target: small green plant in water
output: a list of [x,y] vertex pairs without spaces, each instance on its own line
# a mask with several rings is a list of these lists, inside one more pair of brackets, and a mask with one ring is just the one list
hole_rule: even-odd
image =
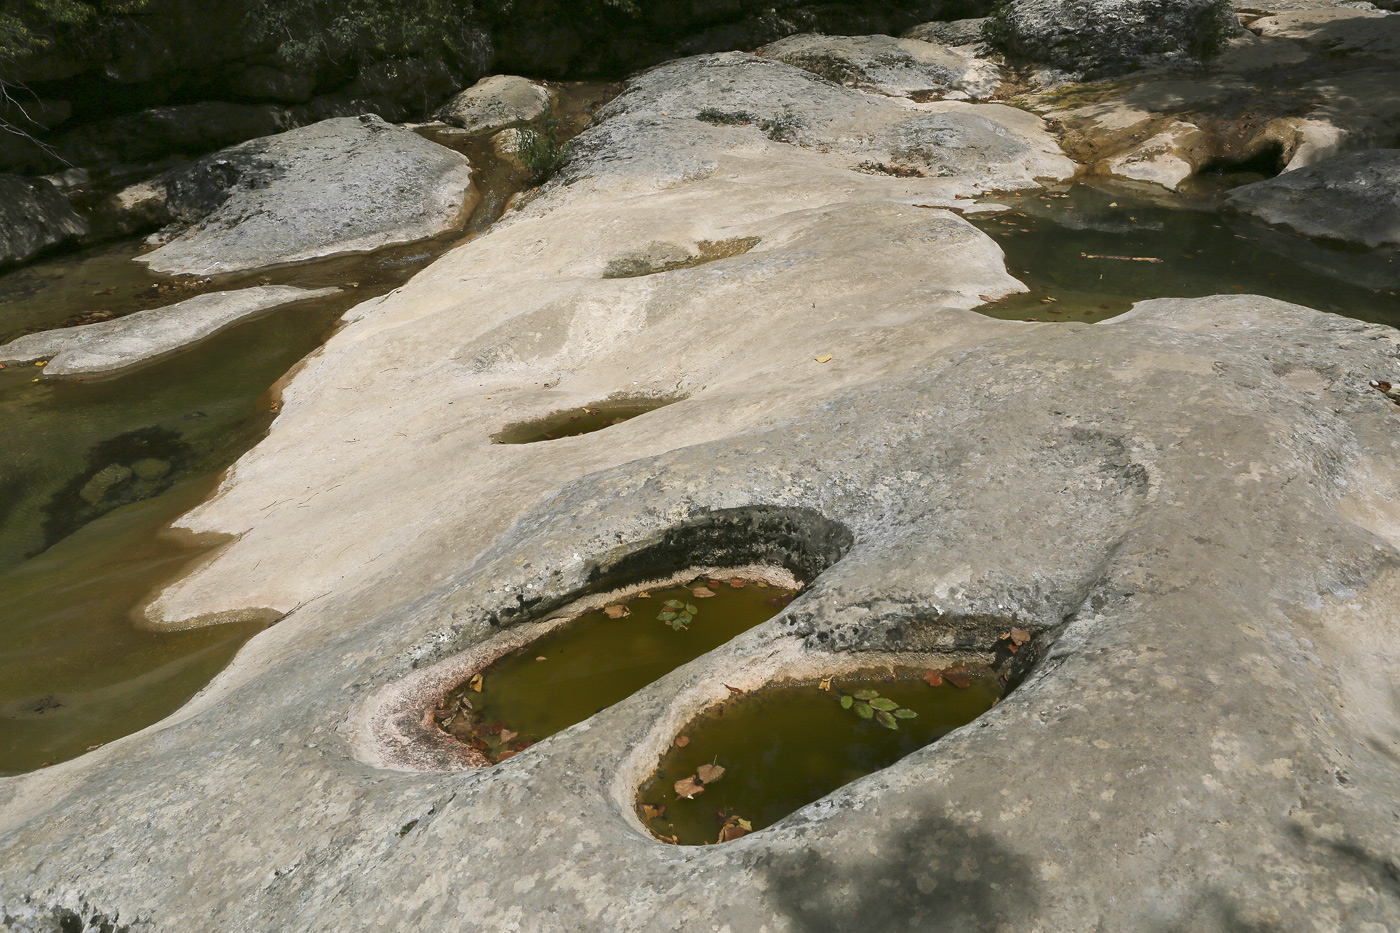
[[673,599],[666,601],[663,605],[663,610],[658,616],[658,620],[665,622],[674,630],[679,631],[687,628],[698,612],[698,608],[694,605]]
[[898,730],[898,720],[916,718],[918,714],[912,710],[902,707],[894,701],[880,696],[875,690],[861,690],[852,695],[839,695],[839,701],[842,708],[852,710],[862,719],[871,720],[888,729]]
[[570,153],[570,143],[562,138],[563,126],[551,105],[532,125],[522,129],[518,154],[535,185],[542,184],[558,172],[567,161]]

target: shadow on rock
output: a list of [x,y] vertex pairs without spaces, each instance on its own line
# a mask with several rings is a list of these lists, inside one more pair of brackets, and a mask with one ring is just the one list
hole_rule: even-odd
[[1016,929],[1036,914],[1040,894],[1030,862],[989,835],[980,834],[939,815],[923,818],[878,844],[880,848],[836,853],[814,849],[775,855],[759,866],[767,880],[776,911],[790,919],[794,933],[849,933],[856,930],[904,931],[987,930],[1007,924]]

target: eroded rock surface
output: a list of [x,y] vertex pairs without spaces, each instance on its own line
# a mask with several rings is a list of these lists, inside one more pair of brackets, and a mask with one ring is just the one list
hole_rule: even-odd
[[0,346],[0,363],[26,363],[46,360],[43,372],[47,375],[90,375],[117,372],[185,348],[239,322],[287,304],[336,294],[335,287],[311,290],[286,286],[261,286],[230,292],[213,292],[160,308],[141,311],[112,320],[31,334]]
[[1100,173],[1177,188],[1202,171],[1243,169],[1267,174],[1296,169],[1343,152],[1394,145],[1395,127],[1400,119],[1400,53],[1396,53],[1400,16],[1369,10],[1334,8],[1252,18],[1251,30],[1231,40],[1203,69],[1047,87],[1017,101],[1055,124],[1068,151]]
[[346,252],[364,252],[392,244],[427,238],[461,227],[479,198],[471,182],[471,170],[464,156],[372,116],[334,119],[233,147],[172,172],[143,187],[156,191],[168,215],[191,226],[166,245],[139,258],[159,272],[202,275],[243,270]]
[[[264,608],[289,612],[188,707],[156,727],[35,775],[0,782],[0,914],[44,930],[103,920],[139,930],[198,929],[212,915],[231,928],[337,930],[361,926],[499,930],[1145,929],[1332,931],[1400,923],[1389,867],[1400,847],[1393,810],[1400,723],[1389,685],[1400,647],[1392,622],[1400,588],[1400,489],[1391,466],[1400,453],[1399,410],[1367,382],[1400,366],[1398,332],[1253,296],[1147,302],[1109,325],[1052,325],[992,320],[971,309],[1018,289],[994,243],[954,213],[990,177],[1025,186],[1073,172],[1035,119],[995,105],[921,104],[862,94],[770,60],[730,54],[681,62],[641,75],[578,141],[576,159],[534,199],[391,294],[364,304],[285,387],[279,420],[184,527],[238,537],[149,608],[158,623]],[[691,713],[731,687],[750,690],[776,674],[894,650],[982,655],[1012,622],[1034,633],[1044,654],[1025,684],[975,724],[736,843],[690,850],[663,845],[641,830],[632,791]],[[758,560],[784,562],[816,579],[782,614],[609,709],[487,771],[429,771],[383,727],[416,711],[382,702],[590,589],[690,562]],[[534,445],[492,445],[500,427],[613,395],[687,397],[605,431]],[[744,239],[752,248],[707,263],[609,279],[618,262]],[[929,118],[970,120],[910,145],[947,174],[915,178],[871,171]],[[707,108],[756,118],[729,124],[696,119]]]
[[884,36],[841,37],[804,34],[783,39],[759,49],[756,54],[802,68],[843,86],[872,90],[898,97],[914,97],[921,100],[948,99],[985,99],[994,93],[1001,79],[998,69],[990,61],[927,40]]
[[1237,188],[1230,193],[1226,206],[1270,223],[1283,225],[1305,234],[1372,247],[1385,245],[1400,246],[1400,148],[1353,153],[1329,159],[1269,180]]

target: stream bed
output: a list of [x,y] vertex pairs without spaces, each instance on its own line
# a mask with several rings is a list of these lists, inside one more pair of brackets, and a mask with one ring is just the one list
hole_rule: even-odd
[[[487,229],[526,182],[521,169],[494,157],[489,140],[425,128],[423,134],[469,155],[483,200],[464,228],[449,235],[380,250],[208,278],[159,276],[133,259],[148,248],[137,237],[53,256],[0,275],[0,344],[36,331],[110,319],[210,292],[268,284],[342,288],[338,295],[290,305],[233,326],[171,357],[106,379],[42,378],[36,366],[0,367],[0,775],[20,773],[64,760],[152,724],[176,710],[215,676],[247,640],[274,620],[261,618],[174,633],[141,629],[138,616],[142,602],[218,542],[190,542],[167,532],[169,524],[214,493],[218,475],[259,440],[275,415],[274,384],[332,334],[345,310],[402,284],[448,249]],[[567,136],[578,132],[616,88],[590,81],[559,87],[559,105]]]

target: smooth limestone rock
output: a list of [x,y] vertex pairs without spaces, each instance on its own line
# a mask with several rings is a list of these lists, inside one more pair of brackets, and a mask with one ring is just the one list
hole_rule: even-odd
[[982,99],[992,96],[1001,81],[999,69],[989,61],[925,40],[884,36],[823,36],[806,34],[789,37],[761,48],[755,54],[799,67],[844,86],[876,91],[898,97],[916,96],[920,99]]
[[994,16],[993,33],[999,46],[1018,57],[1087,77],[1105,77],[1129,72],[1148,65],[1197,62],[1222,47],[1240,28],[1228,0],[1011,0]]
[[551,93],[544,84],[521,77],[508,75],[493,75],[456,95],[438,110],[436,118],[474,133],[493,133],[506,128],[530,122],[542,116],[551,103]]
[[985,17],[945,21],[936,21],[917,25],[904,33],[904,38],[914,39],[956,47],[960,46],[979,45],[984,41],[984,29],[989,19]]
[[0,173],[0,266],[25,262],[45,249],[85,235],[89,227],[76,213],[70,203],[53,184],[43,179],[28,179]]
[[1232,189],[1226,202],[1228,208],[1274,224],[1283,225],[1304,234],[1367,246],[1400,246],[1400,148],[1360,152],[1334,157],[1265,181]]
[[461,227],[479,199],[466,157],[372,116],[333,119],[233,147],[171,172],[144,187],[158,191],[170,216],[193,225],[166,245],[138,258],[160,273],[204,275],[244,270],[347,252],[363,252],[438,235]]
[[237,291],[208,293],[165,307],[137,312],[114,320],[30,334],[0,346],[0,363],[28,363],[45,360],[44,375],[74,376],[108,374],[131,368],[197,343],[230,326],[287,304],[337,294],[336,287],[310,290],[286,286],[260,286]]
[[[1393,811],[1400,721],[1392,695],[1400,569],[1397,409],[1366,383],[1396,366],[1398,332],[1253,296],[1148,302],[1109,325],[993,321],[971,309],[1017,289],[994,242],[945,208],[972,199],[990,170],[1021,184],[1051,163],[1044,127],[995,105],[918,105],[840,88],[781,63],[729,54],[676,63],[641,75],[582,138],[564,176],[395,292],[363,304],[285,386],[280,417],[183,528],[237,536],[148,609],[167,625],[260,606],[292,614],[256,638],[192,704],[151,729],[32,775],[0,781],[0,917],[24,929],[194,929],[343,930],[354,928],[553,931],[1076,930],[1321,931],[1395,927],[1400,906],[1386,868],[1400,844]],[[734,844],[682,850],[648,838],[632,812],[635,786],[698,707],[787,670],[817,674],[897,651],[981,654],[1014,623],[1037,633],[1041,660],[1023,686],[975,724]],[[616,573],[638,551],[658,561],[784,559],[821,576],[779,616],[583,723],[486,772],[427,771],[394,730],[432,698],[463,660]],[[912,178],[856,170],[912,112],[973,114],[1022,144],[1020,155],[992,170],[949,154],[949,176]],[[614,394],[689,398],[595,434],[535,445],[492,445],[501,427]],[[610,265],[669,246],[691,253],[738,237],[759,239],[747,253],[652,275],[606,279]],[[705,107],[782,114],[787,106],[804,122],[788,143],[750,125],[698,121]]]

